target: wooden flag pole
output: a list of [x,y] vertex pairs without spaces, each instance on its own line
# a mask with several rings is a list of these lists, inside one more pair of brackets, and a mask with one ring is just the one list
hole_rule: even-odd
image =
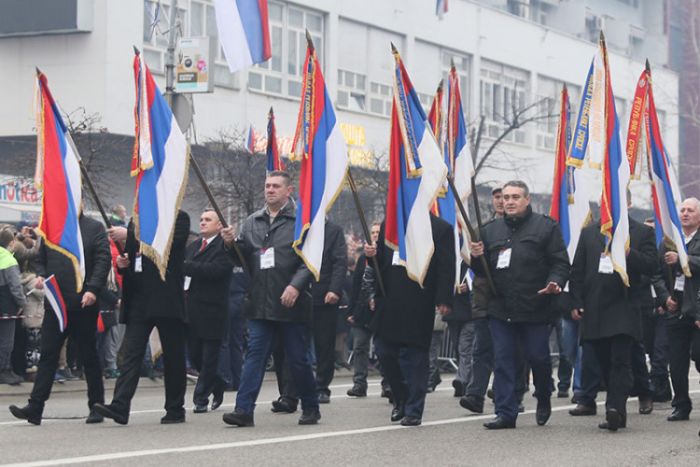
[[[365,238],[367,243],[372,244],[371,234],[369,228],[359,197],[355,183],[349,165],[346,173],[346,177],[351,190],[356,208],[362,227]],[[383,296],[386,297],[386,292],[376,256],[371,258],[373,267],[375,271],[375,275],[380,290]]]
[[[457,192],[452,175],[448,175],[447,180],[463,220],[472,239],[477,239],[479,238],[478,234],[469,222],[466,210]],[[493,294],[496,295],[497,293],[487,261],[485,255],[482,254],[479,258],[486,275],[486,279]]]

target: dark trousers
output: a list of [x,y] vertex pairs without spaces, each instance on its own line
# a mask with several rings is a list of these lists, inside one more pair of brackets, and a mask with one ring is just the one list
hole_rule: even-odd
[[122,358],[120,368],[120,375],[116,382],[112,404],[113,409],[122,414],[128,416],[131,402],[138,385],[142,362],[149,342],[149,337],[153,328],[157,327],[163,351],[165,396],[165,409],[168,413],[177,416],[185,414],[184,399],[186,388],[185,358],[186,328],[184,323],[180,319],[166,318],[159,318],[147,319],[140,316],[135,309],[126,327],[121,350]]
[[473,396],[482,401],[484,400],[493,368],[493,347],[487,318],[478,318],[473,321],[475,334],[472,355],[472,366],[471,375],[465,393],[467,395]]
[[670,348],[667,336],[667,317],[655,315],[653,316],[644,316],[642,320],[643,324],[644,338],[643,338],[645,350],[650,359],[650,377],[653,384],[658,390],[668,386],[668,372]]
[[646,362],[646,355],[643,346],[640,342],[634,341],[631,352],[631,362],[633,377],[633,385],[632,394],[644,398],[648,398],[652,397],[652,391],[648,368]]
[[488,321],[494,349],[494,398],[496,415],[511,422],[517,418],[519,405],[517,388],[518,382],[518,367],[522,365],[518,361],[518,356],[522,351],[526,361],[532,369],[535,388],[535,395],[539,402],[549,400],[552,391],[551,364],[549,345],[549,337],[552,327],[548,324],[518,323],[511,323],[493,318]]
[[190,357],[195,369],[200,373],[193,394],[193,401],[195,405],[205,406],[208,405],[210,394],[222,394],[226,385],[223,380],[217,373],[221,343],[221,339],[200,339],[198,338],[193,340]]
[[592,340],[591,342],[595,351],[602,375],[607,387],[606,400],[606,411],[614,409],[622,414],[626,414],[626,402],[629,394],[634,384],[632,369],[632,349],[635,344],[634,338],[626,335],[616,335],[607,338]]
[[671,378],[674,396],[672,402],[673,407],[680,410],[690,412],[692,409],[692,403],[689,394],[689,370],[691,357],[696,362],[700,362],[700,330],[694,324],[693,320],[686,317],[679,319],[669,319],[667,322],[667,335],[670,346],[670,354],[669,358]]
[[104,403],[104,389],[101,369],[97,352],[96,341],[97,318],[99,312],[97,306],[71,308],[67,309],[68,319],[68,325],[64,331],[60,332],[58,321],[51,306],[47,302],[41,333],[41,355],[35,382],[30,397],[30,404],[37,407],[41,411],[49,398],[58,364],[59,355],[65,340],[68,336],[74,341],[81,355],[88,389],[88,406],[92,407],[95,403]]
[[333,380],[335,368],[335,346],[336,328],[338,305],[314,305],[313,316],[312,329],[315,353],[316,357],[316,391],[330,394],[329,386]]
[[[557,344],[559,357],[557,373],[558,381],[557,387],[558,391],[567,391],[571,385],[572,381],[572,374],[574,370],[575,360],[571,358],[570,347],[578,348],[577,343],[573,344],[569,341],[570,337],[566,331],[566,325],[563,318],[559,318],[555,325]],[[572,353],[575,357],[576,350]]]
[[595,407],[597,394],[601,384],[602,377],[597,355],[592,341],[584,341],[581,346],[581,391],[577,393],[579,404],[591,407]]
[[245,327],[245,320],[242,316],[242,309],[244,294],[238,294],[230,298],[228,306],[228,325],[227,334],[222,341],[219,362],[218,374],[223,380],[228,389],[237,390],[239,389],[245,345],[245,339],[244,335]]
[[367,381],[369,362],[369,356],[372,334],[370,330],[361,326],[353,326],[351,331],[353,336],[353,347],[352,360],[354,372],[353,378],[353,382],[355,386],[366,391],[368,385]]
[[375,336],[375,349],[379,360],[384,371],[384,375],[391,388],[395,403],[404,405],[405,416],[409,417],[422,418],[427,390],[429,366],[429,349],[410,345],[404,345],[390,342]]

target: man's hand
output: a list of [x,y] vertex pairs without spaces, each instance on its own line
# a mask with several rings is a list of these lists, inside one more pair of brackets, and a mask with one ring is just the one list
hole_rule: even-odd
[[555,295],[560,294],[562,290],[560,286],[555,282],[549,282],[545,288],[538,291],[538,294],[543,295],[547,295],[551,294]]
[[667,265],[673,265],[677,263],[678,263],[678,254],[677,252],[673,252],[669,251],[671,252],[666,252],[664,255],[664,260]]
[[346,318],[346,321],[351,324],[355,324],[355,321],[353,316],[351,315]]
[[88,291],[84,293],[81,302],[81,307],[84,308],[93,305],[96,301],[96,297],[94,293]]
[[124,269],[128,268],[130,264],[130,260],[128,255],[129,254],[125,252],[123,256],[117,256],[116,259],[116,264],[119,269]]
[[124,227],[112,227],[106,230],[108,234],[110,239],[116,243],[125,243],[127,236],[127,229]]
[[460,283],[457,290],[459,294],[463,294],[467,293],[468,289],[468,287],[466,283]]
[[324,303],[326,304],[330,304],[332,305],[337,303],[341,299],[338,295],[333,292],[328,292],[325,297],[324,299]]
[[366,257],[369,258],[376,256],[377,250],[376,242],[371,244],[365,244],[364,247],[364,252]]
[[372,299],[370,299],[368,303],[368,308],[369,306],[370,311],[374,312],[375,310],[375,301],[373,297]]
[[34,287],[34,288],[40,290],[44,288],[44,278],[40,276],[38,276],[36,277],[36,281]]
[[666,308],[669,312],[673,313],[677,311],[678,309],[678,304],[672,297],[668,297],[666,301]]
[[293,307],[299,295],[299,291],[291,285],[288,285],[281,296],[280,299],[283,306],[289,308]]
[[475,257],[476,258],[484,255],[484,246],[483,242],[479,241],[481,242],[471,242],[470,247],[471,251],[471,256]]
[[583,318],[584,310],[582,309],[573,309],[571,312],[571,316],[573,320],[578,321],[579,321]]
[[235,240],[235,234],[234,230],[232,226],[228,226],[230,227],[223,228],[220,233],[226,245],[231,245]]
[[451,307],[449,305],[443,304],[437,304],[436,309],[437,313],[443,316],[447,314],[451,311]]
[[700,320],[696,320],[695,322],[695,326],[700,329]]

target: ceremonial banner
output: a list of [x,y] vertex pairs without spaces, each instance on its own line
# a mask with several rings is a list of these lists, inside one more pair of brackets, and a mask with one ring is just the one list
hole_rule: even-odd
[[82,238],[79,223],[82,197],[81,174],[79,163],[79,156],[69,132],[61,116],[59,108],[48,87],[46,75],[37,70],[36,94],[35,99],[36,107],[37,153],[35,181],[37,188],[43,190],[42,205],[38,232],[44,238],[46,246],[66,256],[71,262],[74,268],[77,292],[81,292],[85,273],[85,264]]
[[639,153],[643,146],[639,145],[640,140],[644,129],[647,109],[646,102],[649,77],[648,69],[644,69],[638,81],[636,88],[630,116],[630,120],[627,134],[626,153],[630,167],[631,175],[632,179],[639,179],[641,164],[638,165]]
[[266,150],[267,158],[267,172],[286,170],[280,156],[277,141],[273,108],[271,107],[268,115],[267,138],[267,146]]
[[161,277],[164,281],[172,240],[174,225],[184,193],[188,173],[189,151],[186,140],[141,55],[137,53],[133,62],[136,88],[135,122],[136,120],[134,151],[132,161],[132,176],[136,176],[135,200],[133,208],[136,238],[140,241],[140,252],[152,260],[159,270]]
[[301,161],[301,168],[294,240],[293,247],[318,281],[323,257],[325,224],[325,217],[343,188],[348,166],[348,156],[347,147],[336,118],[331,99],[328,94],[316,52],[309,40],[305,59],[301,101],[296,133],[293,145],[294,156]]
[[219,40],[221,44],[231,73],[268,60],[272,56],[268,14],[268,0],[214,0],[216,22]]
[[396,251],[396,263],[405,267],[408,277],[422,285],[434,250],[430,217],[430,211],[435,199],[443,185],[448,170],[444,160],[444,155],[435,139],[429,123],[398,52],[392,45],[395,62],[394,87],[391,126],[389,183],[385,232],[385,244]]

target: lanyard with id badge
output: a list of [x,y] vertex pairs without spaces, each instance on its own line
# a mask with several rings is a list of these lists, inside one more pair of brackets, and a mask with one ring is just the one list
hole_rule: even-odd
[[496,268],[499,269],[505,269],[509,268],[511,259],[512,251],[511,247],[500,250],[498,256]]
[[614,274],[614,269],[613,264],[610,255],[607,253],[601,253],[599,265],[598,272],[602,274]]
[[275,264],[274,247],[269,248],[260,250],[260,269],[263,270],[274,268]]

